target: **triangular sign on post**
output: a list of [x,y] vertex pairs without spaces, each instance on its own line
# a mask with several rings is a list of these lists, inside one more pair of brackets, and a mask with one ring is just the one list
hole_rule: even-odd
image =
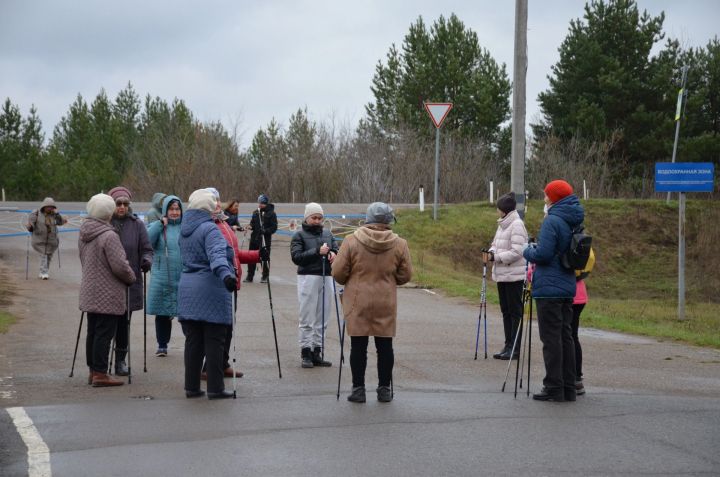
[[440,128],[443,122],[452,108],[454,103],[424,103],[424,107],[430,116],[436,128]]

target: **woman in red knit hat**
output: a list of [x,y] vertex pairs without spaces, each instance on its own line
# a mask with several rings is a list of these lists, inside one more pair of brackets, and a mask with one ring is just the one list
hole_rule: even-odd
[[533,395],[533,399],[544,401],[576,401],[575,378],[575,351],[571,325],[573,317],[572,303],[576,293],[576,283],[574,270],[563,267],[560,258],[570,245],[572,230],[584,221],[584,211],[570,184],[563,180],[554,180],[545,187],[545,201],[548,206],[548,215],[542,224],[537,243],[525,249],[523,256],[530,262],[536,265],[532,280],[532,295],[537,305],[539,334],[543,345],[543,354],[546,372],[541,392]]

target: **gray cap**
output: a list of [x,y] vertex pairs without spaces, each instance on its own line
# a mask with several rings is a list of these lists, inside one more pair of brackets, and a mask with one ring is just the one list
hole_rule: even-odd
[[389,224],[394,221],[395,217],[393,213],[393,209],[387,204],[382,202],[374,202],[368,206],[366,217],[366,224],[380,223],[383,224]]

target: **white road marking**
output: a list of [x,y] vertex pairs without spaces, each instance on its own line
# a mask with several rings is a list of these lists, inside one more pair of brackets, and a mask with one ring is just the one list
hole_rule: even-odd
[[28,477],[51,477],[50,454],[49,449],[38,432],[31,419],[27,414],[23,407],[13,407],[5,409],[13,420],[15,426],[22,439],[27,447]]
[[436,292],[430,291],[432,290],[424,289],[422,290],[430,294],[435,295],[436,295]]

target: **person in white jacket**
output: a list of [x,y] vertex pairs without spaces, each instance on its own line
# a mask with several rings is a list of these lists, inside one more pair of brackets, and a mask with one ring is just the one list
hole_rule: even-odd
[[498,227],[490,249],[483,257],[485,262],[493,262],[492,278],[497,284],[500,304],[503,320],[505,341],[503,349],[492,356],[496,359],[506,360],[518,358],[520,346],[519,345],[521,337],[517,337],[518,344],[513,355],[512,349],[523,313],[522,295],[524,282],[526,274],[526,262],[522,254],[524,248],[528,241],[528,236],[525,226],[516,209],[515,193],[511,192],[500,197],[497,202],[498,222]]

